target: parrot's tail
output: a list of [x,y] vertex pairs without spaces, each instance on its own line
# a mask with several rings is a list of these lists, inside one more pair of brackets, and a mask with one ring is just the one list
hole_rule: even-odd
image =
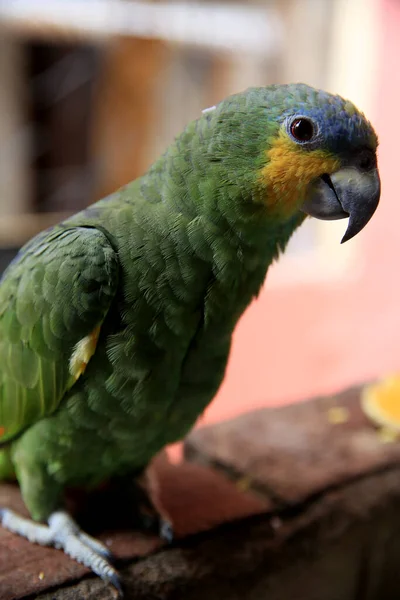
[[10,447],[0,448],[0,480],[15,480],[16,478],[15,472],[13,464],[11,460],[10,451]]

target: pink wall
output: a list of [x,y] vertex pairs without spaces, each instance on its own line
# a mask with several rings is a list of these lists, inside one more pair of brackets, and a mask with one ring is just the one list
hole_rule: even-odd
[[379,60],[381,65],[374,113],[370,115],[380,138],[379,162],[382,181],[382,198],[378,211],[360,237],[366,265],[362,272],[354,273],[354,280],[333,288],[318,286],[296,286],[291,290],[268,290],[268,283],[260,297],[245,314],[237,329],[226,379],[217,397],[202,419],[202,423],[227,417],[255,406],[270,405],[299,400],[318,393],[329,393],[357,382],[400,368],[400,78],[400,3],[395,0],[377,0],[380,4],[381,47]]

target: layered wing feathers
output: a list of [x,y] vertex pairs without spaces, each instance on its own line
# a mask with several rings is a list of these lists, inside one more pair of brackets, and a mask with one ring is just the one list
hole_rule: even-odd
[[0,442],[9,440],[29,425],[56,409],[66,391],[81,374],[82,368],[71,374],[71,356],[84,338],[97,340],[98,328],[108,311],[116,291],[118,282],[118,262],[116,254],[106,236],[98,229],[82,227],[67,228],[59,226],[38,235],[25,246],[6,270],[0,282]]

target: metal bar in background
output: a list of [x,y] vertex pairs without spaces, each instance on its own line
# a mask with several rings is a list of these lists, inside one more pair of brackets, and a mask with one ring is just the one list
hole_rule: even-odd
[[188,2],[165,2],[149,3],[141,1],[121,0],[50,0],[13,0],[0,3],[0,25],[18,34],[44,38],[96,40],[100,42],[114,36],[128,36],[158,39],[178,44],[235,52],[260,53],[264,55],[273,55],[281,51],[283,42],[283,24],[278,12],[271,7],[259,7],[255,5],[215,4],[204,4]]

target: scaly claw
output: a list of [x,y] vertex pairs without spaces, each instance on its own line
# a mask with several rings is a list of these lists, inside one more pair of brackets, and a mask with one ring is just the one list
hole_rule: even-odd
[[48,520],[48,526],[36,523],[19,515],[8,509],[0,509],[0,521],[5,528],[26,538],[30,541],[41,545],[50,546],[61,549],[72,558],[88,567],[105,581],[111,583],[122,595],[122,590],[119,575],[110,563],[111,553],[107,547],[97,540],[82,531],[69,514],[64,511],[58,511],[51,514]]
[[170,521],[161,518],[160,523],[159,534],[160,538],[168,543],[172,543],[174,539],[174,533],[173,526]]

